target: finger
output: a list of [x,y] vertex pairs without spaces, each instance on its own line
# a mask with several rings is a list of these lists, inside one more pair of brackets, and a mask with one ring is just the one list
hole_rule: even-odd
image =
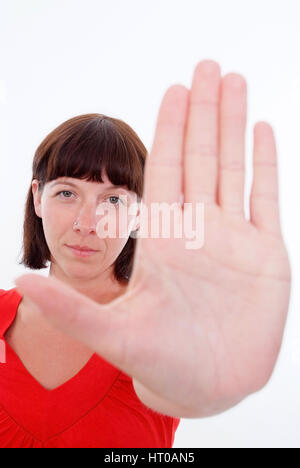
[[219,64],[211,60],[206,60],[199,63],[195,70],[190,94],[189,111],[185,141],[184,154],[184,199],[186,203],[204,202],[209,203],[216,203],[217,176],[218,166],[218,122],[220,81],[221,73]]
[[182,185],[182,181],[183,163],[182,158],[184,131],[186,116],[189,90],[181,85],[173,85],[168,89],[163,98],[159,111],[155,133],[154,140],[150,154],[147,158],[145,168],[144,200],[145,204],[149,204],[153,202],[164,202],[172,204],[180,201],[183,190]]
[[279,192],[277,160],[277,154],[274,134],[271,126],[265,122],[258,122],[254,128],[254,142],[253,165],[253,180],[250,198],[250,221],[258,228],[277,236],[281,236],[280,216],[279,207]]
[[[16,286],[21,295],[24,295],[37,306],[39,310],[49,321],[52,325],[73,338],[84,343],[108,361],[119,368],[123,366],[124,354],[124,337],[126,338],[125,328],[126,316],[126,311],[122,309],[122,296],[113,301],[108,305],[101,305],[81,294],[69,286],[54,278],[49,277],[47,278],[41,276],[30,274],[19,277],[15,281]],[[119,310],[113,314],[111,304],[118,305]]]
[[244,200],[245,178],[245,135],[247,111],[247,88],[245,80],[241,75],[231,73],[222,78],[221,91],[220,116],[220,146],[219,179],[218,202],[225,212],[240,216],[244,216]]

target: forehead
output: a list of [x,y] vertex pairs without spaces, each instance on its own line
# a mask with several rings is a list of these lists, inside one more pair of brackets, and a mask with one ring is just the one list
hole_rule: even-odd
[[86,186],[92,186],[99,187],[99,186],[105,189],[111,189],[109,188],[117,189],[121,189],[126,190],[128,193],[129,191],[126,185],[121,186],[112,184],[106,176],[103,176],[104,183],[83,180],[69,177],[60,177],[51,182],[50,185],[51,188],[56,186],[60,184],[69,185],[73,187],[80,188]]

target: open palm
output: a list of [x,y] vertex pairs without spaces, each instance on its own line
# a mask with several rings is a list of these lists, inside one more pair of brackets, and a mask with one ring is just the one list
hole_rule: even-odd
[[[153,202],[178,203],[181,193],[192,208],[198,203],[204,203],[204,243],[200,249],[186,249],[186,238],[138,238],[133,273],[125,294],[109,304],[100,305],[55,279],[27,275],[17,279],[16,284],[22,293],[28,295],[55,326],[85,343],[114,365],[133,377],[134,387],[141,400],[156,410],[178,417],[194,417],[214,414],[231,406],[264,386],[272,374],[280,348],[288,309],[290,290],[290,266],[280,227],[276,146],[272,129],[266,122],[259,122],[254,129],[253,180],[250,201],[250,220],[246,219],[244,212],[245,152],[245,135],[247,107],[246,81],[238,74],[229,74],[222,78],[219,65],[211,61],[202,61],[195,68],[191,91],[180,85],[171,86],[164,96],[159,112],[153,146],[146,162],[143,202],[149,208]],[[178,204],[177,210],[184,212],[187,208]]]

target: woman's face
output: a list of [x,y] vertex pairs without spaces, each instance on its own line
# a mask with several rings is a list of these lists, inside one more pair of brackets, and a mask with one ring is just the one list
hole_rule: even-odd
[[[46,241],[51,254],[51,262],[67,276],[75,279],[95,279],[105,272],[113,269],[113,265],[127,242],[131,231],[138,228],[138,212],[134,215],[128,213],[130,205],[137,206],[138,197],[134,192],[130,192],[126,187],[113,186],[104,171],[103,177],[104,183],[93,182],[67,177],[58,178],[46,184],[42,193],[38,192],[38,179],[32,182],[35,210],[36,214],[41,217]],[[87,247],[96,251],[93,255],[84,257],[76,255],[72,249],[67,246],[74,246]],[[114,222],[116,236],[112,238],[102,234],[109,225],[103,221]],[[98,227],[103,226],[101,231]],[[123,237],[119,236],[122,231]]]

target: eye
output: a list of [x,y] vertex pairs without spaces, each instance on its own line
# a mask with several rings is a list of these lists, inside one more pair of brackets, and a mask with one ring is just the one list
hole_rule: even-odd
[[[111,205],[117,205],[119,201],[120,202],[124,204],[120,197],[116,196],[111,196],[106,199],[110,200]],[[65,199],[69,199],[72,197],[68,196],[65,196],[65,194],[73,194],[73,192],[69,191],[61,191],[57,193],[56,196],[58,196],[62,195],[62,198]]]
[[116,205],[118,201],[121,202],[122,202],[120,198],[117,196],[112,196],[108,197],[109,200],[114,199],[112,200],[117,200],[117,201],[115,204],[114,202],[111,204]]
[[[66,194],[72,194],[72,192],[68,191],[61,191],[57,193],[56,196],[63,194],[64,194],[68,193]],[[62,198],[69,198],[71,197],[67,197],[63,196]]]

